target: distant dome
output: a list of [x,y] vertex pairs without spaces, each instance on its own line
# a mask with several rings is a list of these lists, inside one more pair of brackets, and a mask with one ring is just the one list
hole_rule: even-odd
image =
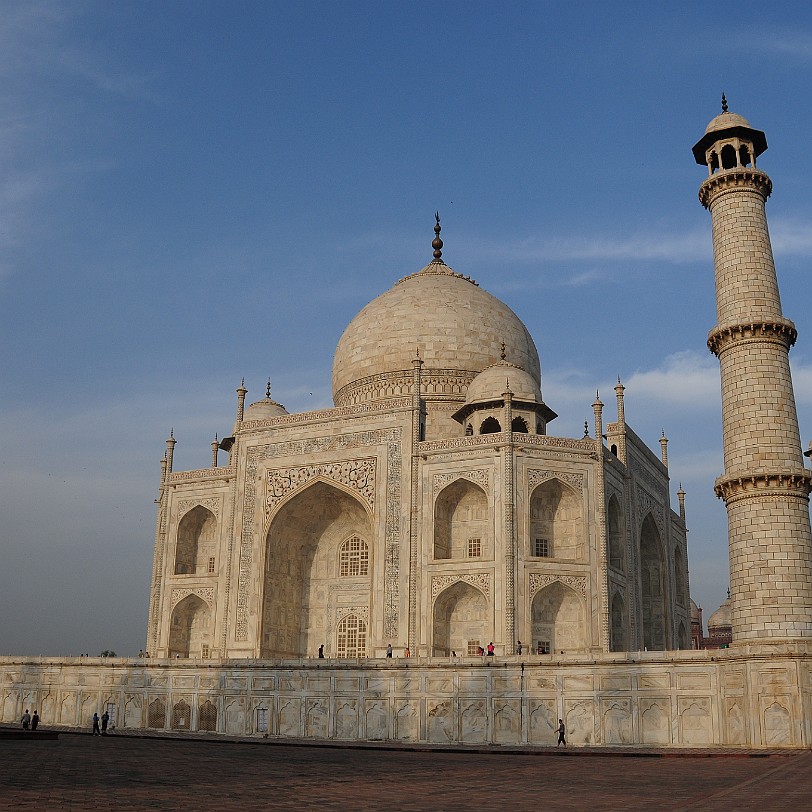
[[526,401],[541,403],[542,399],[538,382],[522,368],[505,360],[501,361],[486,368],[474,378],[468,388],[465,403],[469,404],[501,400],[508,384],[515,400]]
[[713,118],[706,127],[705,134],[735,127],[743,127],[750,128],[751,126],[748,120],[742,116],[733,112],[728,111],[720,114]]
[[533,392],[539,389],[540,369],[538,353],[529,332],[518,317],[507,305],[482,289],[469,278],[455,272],[440,260],[435,260],[417,273],[402,279],[389,290],[370,302],[350,323],[338,343],[333,363],[333,395],[337,406],[371,401],[408,394],[414,359],[418,350],[423,362],[424,398],[462,401],[467,386],[478,373],[500,360],[503,341],[508,357],[525,370],[533,383]]
[[725,601],[710,617],[707,624],[709,632],[713,628],[728,627],[732,625],[732,600],[729,596]]

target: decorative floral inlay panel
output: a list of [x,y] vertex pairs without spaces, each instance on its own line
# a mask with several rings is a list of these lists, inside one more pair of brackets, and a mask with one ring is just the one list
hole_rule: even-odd
[[542,589],[556,581],[560,581],[563,584],[572,588],[585,600],[587,592],[587,577],[563,575],[535,573],[529,574],[529,591],[531,599]]
[[214,601],[214,588],[210,587],[205,587],[201,588],[177,588],[172,590],[171,597],[171,606],[173,607],[182,600],[190,595],[195,595],[204,601],[211,608]]
[[219,497],[212,497],[208,498],[199,498],[182,500],[178,502],[178,516],[182,516],[192,508],[199,505],[204,507],[211,511],[215,516],[219,516],[221,501]]
[[584,482],[584,476],[580,474],[567,473],[553,470],[547,470],[529,469],[527,473],[528,483],[530,490],[542,483],[553,479],[557,479],[572,486],[581,494],[583,494]]
[[478,573],[476,574],[469,574],[438,576],[432,576],[431,587],[432,599],[449,586],[457,582],[462,582],[467,583],[479,589],[486,597],[490,597],[490,575],[487,573]]
[[467,479],[481,486],[487,492],[489,489],[489,475],[487,469],[478,469],[474,470],[443,474],[438,474],[433,477],[433,492],[435,495],[454,480],[461,479]]
[[265,518],[267,523],[276,506],[291,492],[301,488],[317,477],[323,477],[337,482],[351,489],[364,499],[370,507],[374,509],[376,458],[367,458],[338,462],[267,470],[266,483]]

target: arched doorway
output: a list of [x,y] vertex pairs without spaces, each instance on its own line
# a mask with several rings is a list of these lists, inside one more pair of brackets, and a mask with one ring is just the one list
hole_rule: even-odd
[[542,653],[574,652],[586,650],[587,631],[585,623],[585,608],[582,600],[576,592],[559,581],[555,581],[538,592],[533,599],[531,610],[532,626],[532,651],[537,653],[541,644]]
[[169,640],[169,656],[185,658],[192,657],[207,657],[211,640],[212,633],[210,627],[211,614],[208,605],[196,595],[189,595],[178,603],[172,611]]
[[667,646],[666,621],[666,596],[665,579],[666,571],[659,531],[653,518],[649,513],[642,523],[640,535],[640,552],[643,642],[646,650],[665,650]]
[[625,551],[622,515],[617,498],[613,495],[609,498],[607,513],[607,536],[609,559],[610,566],[625,573]]
[[192,574],[205,574],[208,570],[209,559],[216,557],[216,534],[217,524],[215,514],[199,504],[183,516],[178,525],[174,572],[175,575]]
[[479,558],[490,556],[490,540],[487,496],[483,489],[466,479],[459,479],[449,485],[439,494],[435,503],[434,544],[434,559],[460,559],[468,557]]
[[489,631],[491,627],[488,621],[488,601],[482,592],[465,582],[457,582],[440,593],[435,601],[433,613],[433,655],[438,656],[449,656],[453,650],[458,655],[476,653],[476,646],[487,646],[491,635]]
[[341,605],[370,607],[373,547],[370,515],[364,504],[350,494],[326,482],[317,481],[285,503],[271,522],[267,537],[262,599],[261,657],[314,656],[320,645],[324,645],[327,656],[334,654],[334,633],[330,633],[331,619]]

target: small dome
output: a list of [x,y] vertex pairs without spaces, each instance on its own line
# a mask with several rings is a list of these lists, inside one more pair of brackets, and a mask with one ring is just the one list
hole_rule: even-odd
[[270,379],[266,388],[266,396],[263,400],[250,404],[245,411],[243,421],[264,420],[289,414],[285,407],[271,399],[270,394]]
[[691,598],[690,603],[690,616],[691,622],[699,623],[700,620],[699,609],[696,603]]
[[709,633],[712,628],[729,627],[732,625],[732,600],[729,596],[724,603],[712,614],[708,620],[708,627]]
[[520,367],[503,360],[486,368],[475,377],[468,388],[465,403],[469,404],[500,400],[505,392],[508,384],[515,400],[538,403],[542,402],[540,388],[536,379]]
[[727,111],[713,118],[706,127],[705,134],[735,127],[741,127],[750,128],[751,126],[748,120],[738,114]]

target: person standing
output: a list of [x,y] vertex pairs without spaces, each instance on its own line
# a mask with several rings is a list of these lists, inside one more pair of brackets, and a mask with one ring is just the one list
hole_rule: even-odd
[[559,719],[558,734],[558,740],[557,747],[563,744],[566,748],[565,733],[565,725],[562,719]]
[[493,657],[495,652],[495,650],[493,642],[492,641],[488,644],[487,649],[487,656]]
[[32,731],[36,731],[38,726],[39,720],[40,718],[36,709],[35,709],[32,716],[31,721],[31,727]]
[[519,639],[517,642],[517,651],[518,655],[522,655],[522,643]]
[[324,646],[325,645],[321,644],[318,649],[318,656],[319,660],[324,658]]
[[31,717],[28,709],[26,708],[21,720],[22,726],[24,730],[28,730],[31,722]]
[[393,654],[392,646],[390,642],[387,646],[386,655],[387,658],[392,658]]
[[98,714],[94,711],[92,722],[92,735],[100,735],[100,722]]
[[101,718],[101,735],[107,735],[107,731],[109,720],[109,713],[105,710]]

